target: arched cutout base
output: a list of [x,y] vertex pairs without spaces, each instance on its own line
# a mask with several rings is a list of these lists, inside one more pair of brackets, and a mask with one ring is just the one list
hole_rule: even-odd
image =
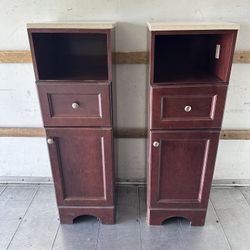
[[167,218],[161,222],[161,225],[168,225],[174,223],[176,223],[178,220],[183,218],[187,220],[186,218],[178,216],[175,216]]
[[73,223],[82,223],[86,222],[86,223],[90,222],[94,222],[100,220],[100,219],[95,216],[91,215],[81,215],[79,216],[78,216],[73,219]]
[[64,206],[66,207],[59,207],[59,210],[60,220],[62,224],[71,224],[75,223],[78,219],[76,219],[80,217],[84,218],[84,216],[93,216],[100,220],[102,224],[114,224],[115,222],[115,212],[114,207],[73,207],[67,206],[69,207]]
[[179,210],[155,209],[148,209],[147,218],[148,224],[151,225],[160,225],[170,219],[176,217],[181,217],[186,219],[189,220],[191,225],[194,226],[203,226],[205,222],[206,212],[206,210]]

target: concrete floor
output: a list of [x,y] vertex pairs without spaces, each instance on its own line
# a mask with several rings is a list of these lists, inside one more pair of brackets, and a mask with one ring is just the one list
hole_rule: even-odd
[[96,249],[101,250],[135,250],[139,249],[148,250],[165,249],[218,250],[229,249],[242,250],[246,250],[250,249],[250,188],[213,188],[211,194],[206,223],[204,227],[191,227],[188,221],[181,219],[171,219],[161,226],[148,226],[145,222],[146,211],[145,200],[145,190],[143,187],[127,186],[119,187],[117,191],[117,224],[113,225],[101,225],[98,220],[92,217],[85,217],[81,218],[73,225],[60,225],[59,222],[55,199],[54,190],[52,185],[37,185],[33,184],[25,185],[13,185],[15,184],[4,185],[0,184],[0,249],[11,249],[20,250],[24,249],[45,250],[49,249],[72,250],[77,249],[92,250]]

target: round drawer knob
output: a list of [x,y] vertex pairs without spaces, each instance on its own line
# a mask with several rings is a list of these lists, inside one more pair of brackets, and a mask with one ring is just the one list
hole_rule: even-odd
[[53,138],[48,138],[47,141],[47,143],[51,145],[51,144],[55,143],[54,142]]
[[185,112],[189,112],[193,109],[192,108],[191,106],[185,106],[185,109],[184,107]]
[[74,102],[72,104],[72,108],[74,109],[78,109],[80,105],[78,104],[80,103]]
[[160,143],[158,141],[154,141],[153,144],[154,147],[159,147]]

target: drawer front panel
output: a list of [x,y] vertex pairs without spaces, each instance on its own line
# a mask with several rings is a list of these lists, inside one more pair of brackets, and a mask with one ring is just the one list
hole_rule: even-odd
[[226,86],[176,86],[170,86],[166,87],[151,87],[152,109],[150,110],[151,126],[152,129],[171,128],[219,128],[221,124],[227,88]]
[[38,84],[38,89],[40,100],[43,118],[45,126],[111,126],[111,115],[110,108],[111,110],[110,97],[110,85],[88,84]]
[[100,92],[95,94],[48,94],[49,100],[51,104],[51,112],[54,117],[77,117],[75,118],[84,117],[91,117],[96,118],[98,119],[102,117],[101,102],[101,96]]

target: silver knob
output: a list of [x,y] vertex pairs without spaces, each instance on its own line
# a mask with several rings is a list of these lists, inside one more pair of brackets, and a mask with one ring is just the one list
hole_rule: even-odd
[[185,109],[184,107],[185,112],[189,112],[193,109],[192,108],[191,106],[185,106]]
[[158,141],[154,141],[153,144],[154,147],[159,147],[160,143]]
[[78,104],[80,103],[74,102],[72,104],[72,108],[74,109],[78,109],[80,105]]
[[48,138],[47,141],[47,143],[51,145],[51,144],[55,143],[54,142],[53,138]]

